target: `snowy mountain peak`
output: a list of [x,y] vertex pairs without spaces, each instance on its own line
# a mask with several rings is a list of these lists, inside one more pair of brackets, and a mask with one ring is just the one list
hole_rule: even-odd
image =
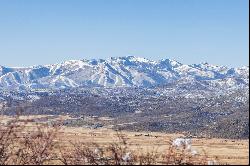
[[158,62],[159,63],[163,65],[165,65],[172,68],[173,66],[175,68],[181,66],[182,65],[184,65],[179,62],[175,60],[169,59],[163,59]]
[[156,63],[153,61],[149,60],[145,58],[130,56],[127,58],[131,61],[137,62],[140,63]]

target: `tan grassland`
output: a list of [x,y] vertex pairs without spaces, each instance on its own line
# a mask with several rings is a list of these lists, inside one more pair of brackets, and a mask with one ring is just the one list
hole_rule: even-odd
[[[239,164],[244,165],[249,164],[249,140],[218,139],[214,138],[210,139],[206,138],[192,138],[192,147],[200,154],[209,156],[207,158],[215,159],[221,164],[227,164],[232,165]],[[117,132],[113,130],[106,128],[93,129],[77,127],[67,127],[63,126],[60,129],[56,139],[59,143],[67,148],[71,148],[70,142],[98,143],[104,146],[110,143],[118,141]],[[183,136],[181,133],[170,134],[155,132],[136,132],[122,131],[121,133],[123,134],[125,139],[126,139],[130,149],[132,150],[144,152],[155,150],[160,153],[164,153],[165,150],[169,148],[170,144],[168,143],[177,138]],[[20,119],[27,120],[42,118],[46,118],[48,116],[21,116]],[[34,126],[39,124],[32,122],[26,123],[27,129],[27,133],[33,130]],[[0,116],[0,123],[7,123],[13,117],[5,116]],[[60,116],[54,120],[59,120],[71,118],[66,116]]]

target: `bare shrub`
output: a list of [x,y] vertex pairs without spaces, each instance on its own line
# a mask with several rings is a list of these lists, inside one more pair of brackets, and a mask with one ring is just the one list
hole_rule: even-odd
[[157,151],[158,150],[154,150],[154,149],[152,150],[145,153],[144,154],[141,150],[136,152],[135,158],[136,164],[143,165],[150,165],[157,164],[157,160],[159,160],[161,156],[160,155]]
[[56,143],[54,140],[56,136],[57,130],[57,128],[49,128],[46,126],[39,126],[38,128],[37,126],[37,131],[31,133],[27,133],[22,137],[24,138],[19,139],[19,148],[15,156],[15,163],[20,165],[29,164],[40,165],[48,163],[55,157],[54,150],[55,145],[56,147]]
[[10,159],[13,154],[13,150],[15,146],[13,145],[17,142],[15,141],[17,138],[17,130],[19,130],[20,126],[19,126],[14,122],[12,123],[11,123],[6,126],[1,125],[0,128],[0,165],[4,165],[8,164],[8,163]]
[[207,161],[208,162],[206,154],[200,155],[194,155],[189,151],[188,150],[185,146],[180,149],[178,149],[172,146],[170,146],[168,150],[167,150],[165,154],[163,154],[164,159],[163,163],[165,164],[178,165],[207,165]]
[[49,127],[46,125],[38,125],[32,129],[32,131],[27,130],[25,127],[26,122],[17,117],[11,121],[5,126],[0,126],[0,164],[3,165],[13,164],[20,165],[30,164],[34,165],[38,165],[47,164],[55,156],[54,152],[54,148],[56,144],[54,140],[58,129],[59,128],[55,126]]
[[129,165],[133,164],[133,160],[132,153],[128,152],[128,150],[127,143],[125,138],[121,133],[117,132],[117,136],[119,140],[120,141],[112,143],[107,146],[102,146],[95,143],[74,143],[70,142],[74,149],[69,152],[66,152],[65,149],[60,150],[61,154],[61,156],[60,160],[63,164],[70,165],[83,165],[87,164],[94,165]]

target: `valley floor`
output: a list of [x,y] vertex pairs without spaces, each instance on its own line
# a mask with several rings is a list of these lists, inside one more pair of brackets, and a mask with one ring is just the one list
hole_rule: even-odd
[[[210,158],[216,159],[220,164],[243,164],[241,165],[249,164],[249,140],[218,139],[196,138],[192,138],[192,146],[199,154],[206,155]],[[70,146],[69,141],[73,142],[96,143],[106,145],[117,141],[116,131],[109,129],[105,128],[91,129],[79,127],[67,127],[63,126],[59,131],[57,139],[62,145],[66,146]],[[162,153],[169,148],[172,140],[179,137],[184,136],[181,134],[168,134],[156,132],[135,132],[121,131],[121,133],[127,141],[128,144],[131,150],[149,151],[156,150],[160,153]],[[6,123],[12,117],[4,116],[0,116],[0,123]],[[21,119],[30,119],[43,118],[46,116],[22,116]],[[31,131],[35,124],[31,122],[27,124],[29,127]],[[67,116],[59,116],[57,120],[62,119],[67,119]]]

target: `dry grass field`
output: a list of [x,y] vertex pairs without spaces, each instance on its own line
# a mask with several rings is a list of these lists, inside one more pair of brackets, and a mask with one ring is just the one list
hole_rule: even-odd
[[[196,149],[198,153],[202,154],[206,153],[209,158],[217,158],[217,161],[221,164],[248,164],[249,156],[249,140],[240,140],[218,139],[207,139],[203,138],[201,139],[192,139],[192,146]],[[170,145],[169,146],[169,141],[173,140],[183,135],[179,134],[174,134],[152,133],[145,133],[139,132],[141,133],[131,132],[122,132],[127,140],[130,148],[135,150],[139,148],[145,151],[150,151],[154,149],[160,152],[164,153],[164,150],[168,149]],[[109,129],[92,129],[72,128],[66,127],[68,128],[63,128],[60,134],[60,141],[63,142],[71,141],[88,142],[94,142],[102,144],[106,144],[111,143],[117,141],[116,132]]]
[[[229,164],[231,165],[240,164],[244,165],[249,164],[249,140],[238,140],[222,139],[192,138],[192,147],[201,155],[205,155],[212,160],[216,160],[218,164]],[[69,142],[83,142],[87,144],[95,143],[101,145],[106,146],[111,143],[118,142],[117,132],[106,128],[92,129],[76,127],[68,127],[63,126],[59,130],[56,138],[55,138],[58,143],[66,149],[71,149],[73,145]],[[121,134],[125,139],[130,150],[143,153],[155,151],[159,154],[164,153],[170,146],[171,141],[179,137],[183,136],[181,133],[177,134],[169,134],[153,132],[135,132],[121,131],[120,135]],[[21,116],[20,119],[27,120],[32,120],[37,119],[46,118],[46,116]],[[38,123],[30,122],[26,123],[26,131],[31,132]],[[0,116],[0,122],[4,124],[13,118],[5,116]],[[69,118],[69,117],[62,116],[52,120],[56,121]]]

